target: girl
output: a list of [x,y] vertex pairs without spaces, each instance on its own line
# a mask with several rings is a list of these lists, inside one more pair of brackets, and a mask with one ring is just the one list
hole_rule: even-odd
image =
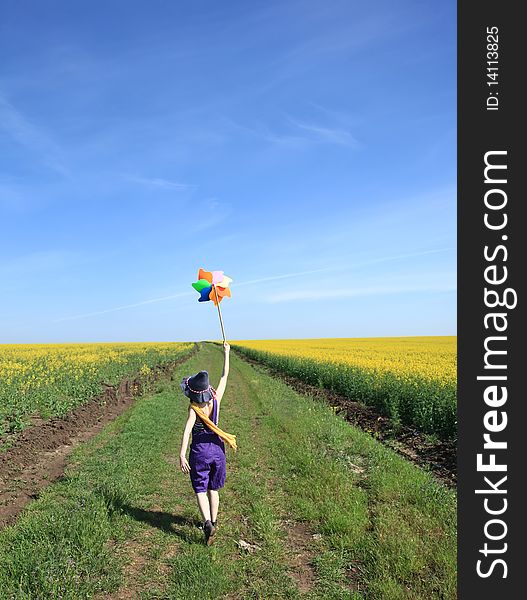
[[[224,362],[222,375],[217,390],[210,386],[207,371],[201,371],[195,375],[182,380],[181,387],[186,396],[191,400],[180,451],[180,466],[183,473],[190,474],[191,483],[197,498],[197,502],[204,522],[205,541],[207,545],[212,544],[216,531],[216,526],[219,504],[218,490],[224,486],[226,474],[225,440],[236,450],[235,436],[227,433],[217,427],[220,409],[221,400],[225,391],[229,372],[229,361],[230,345],[224,341]],[[192,437],[189,460],[186,459],[186,452],[191,431]]]

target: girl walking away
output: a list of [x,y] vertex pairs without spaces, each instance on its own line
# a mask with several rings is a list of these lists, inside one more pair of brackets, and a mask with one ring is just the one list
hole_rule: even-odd
[[[190,474],[191,482],[204,523],[205,544],[210,545],[214,541],[219,505],[219,490],[224,486],[226,475],[225,441],[236,451],[235,436],[222,431],[218,426],[221,401],[225,391],[229,372],[229,361],[230,345],[224,341],[224,362],[222,375],[216,391],[210,385],[207,371],[201,371],[193,376],[184,378],[181,383],[181,388],[190,401],[188,416],[183,435],[180,453],[180,466],[183,473]],[[192,439],[188,461],[186,453],[191,432]]]

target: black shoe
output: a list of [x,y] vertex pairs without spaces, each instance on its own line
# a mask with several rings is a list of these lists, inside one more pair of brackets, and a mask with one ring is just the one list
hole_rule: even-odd
[[205,541],[206,545],[210,546],[213,543],[215,534],[216,533],[215,528],[211,521],[207,520],[205,523],[203,528],[205,537]]

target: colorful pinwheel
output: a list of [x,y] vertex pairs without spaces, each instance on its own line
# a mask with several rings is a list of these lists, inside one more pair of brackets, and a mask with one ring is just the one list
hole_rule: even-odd
[[229,286],[232,281],[231,277],[225,276],[223,271],[219,271],[207,272],[200,268],[198,275],[198,282],[192,283],[192,287],[200,294],[199,302],[203,302],[212,300],[216,306],[225,296],[230,297],[231,293]]
[[219,305],[224,297],[231,297],[231,293],[229,286],[232,281],[230,277],[224,275],[224,271],[214,271],[210,272],[200,269],[198,275],[198,281],[191,285],[200,295],[197,301],[202,302],[212,300],[217,307],[224,341],[225,341],[225,335],[223,321]]

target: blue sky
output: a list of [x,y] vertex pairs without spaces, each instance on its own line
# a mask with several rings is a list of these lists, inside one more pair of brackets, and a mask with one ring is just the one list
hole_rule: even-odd
[[89,1],[3,2],[0,11],[0,164],[0,342],[114,341],[211,339],[220,335],[213,303],[199,304],[191,285],[199,267],[222,269],[233,278],[233,298],[222,303],[229,338],[327,337],[456,334],[456,7],[454,1],[260,1],[256,2]]

